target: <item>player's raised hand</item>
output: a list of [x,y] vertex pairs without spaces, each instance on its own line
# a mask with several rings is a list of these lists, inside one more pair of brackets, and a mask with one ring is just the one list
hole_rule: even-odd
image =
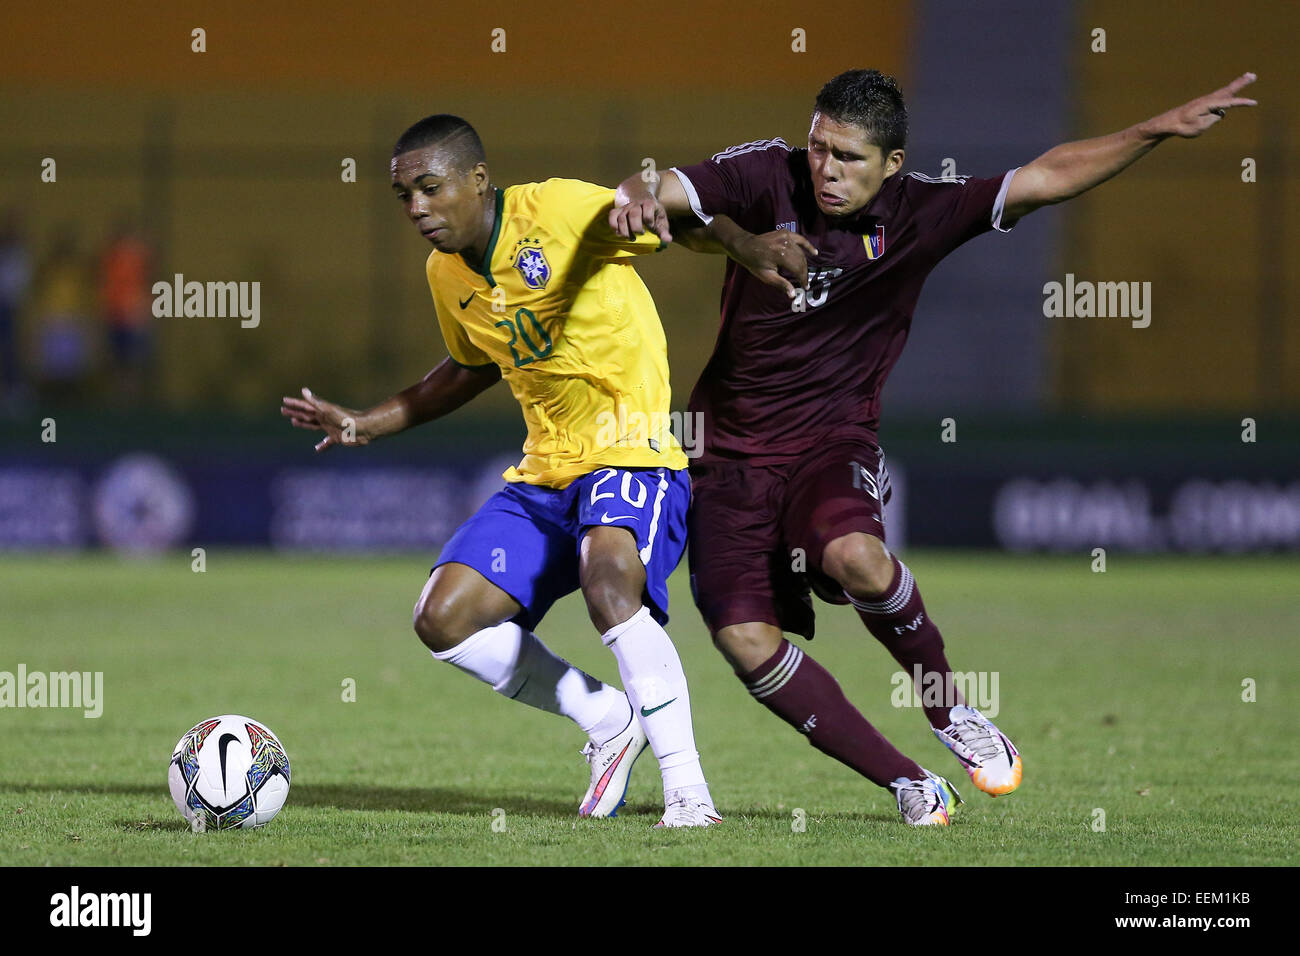
[[614,232],[622,238],[631,239],[648,231],[656,233],[663,242],[670,243],[673,238],[670,232],[668,214],[657,198],[651,196],[634,199],[622,205],[615,205],[609,214],[609,223]]
[[797,233],[787,230],[777,230],[767,233],[751,236],[738,244],[732,257],[762,282],[784,289],[788,297],[795,298],[800,290],[808,287],[808,257],[817,255],[818,251],[809,240]]
[[1229,109],[1258,105],[1256,100],[1237,96],[1238,92],[1256,80],[1255,74],[1246,72],[1222,88],[1184,104],[1156,117],[1144,124],[1149,132],[1159,135],[1171,135],[1186,138],[1194,138],[1221,120]]
[[358,424],[360,413],[316,397],[309,389],[304,387],[301,398],[286,396],[282,397],[281,415],[289,418],[293,427],[325,431],[327,436],[315,445],[315,451],[321,452],[338,445],[364,445],[369,443],[370,437]]

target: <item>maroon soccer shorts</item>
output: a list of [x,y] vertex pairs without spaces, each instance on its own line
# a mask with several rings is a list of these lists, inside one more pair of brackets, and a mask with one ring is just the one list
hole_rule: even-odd
[[883,505],[889,498],[889,479],[881,451],[866,437],[851,437],[820,444],[793,462],[772,466],[757,466],[735,461],[691,467],[692,493],[688,540],[692,593],[711,633],[736,623],[765,622],[811,639],[814,633],[814,615],[810,591],[833,603],[848,603],[839,585],[821,570],[824,548],[831,540],[858,530],[885,540]]

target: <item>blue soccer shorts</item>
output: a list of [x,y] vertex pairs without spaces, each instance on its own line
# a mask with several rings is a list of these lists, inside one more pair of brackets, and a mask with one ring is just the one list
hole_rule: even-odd
[[580,544],[587,528],[604,525],[627,528],[634,536],[646,574],[644,601],[661,625],[668,621],[668,579],[684,553],[691,491],[688,471],[663,468],[627,468],[601,467],[560,489],[512,482],[494,495],[458,529],[444,547],[434,568],[452,562],[468,565],[510,595],[524,608],[514,620],[527,629],[535,628],[555,601],[579,588]]

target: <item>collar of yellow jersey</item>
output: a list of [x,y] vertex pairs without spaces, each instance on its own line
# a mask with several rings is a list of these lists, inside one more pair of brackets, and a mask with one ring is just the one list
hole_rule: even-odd
[[491,262],[502,226],[504,193],[500,187],[493,187],[495,195],[495,211],[493,231],[488,245],[483,256],[481,269],[474,269],[465,259],[462,252],[461,256],[462,260],[472,271],[486,279],[490,287],[494,288],[496,284],[491,273]]

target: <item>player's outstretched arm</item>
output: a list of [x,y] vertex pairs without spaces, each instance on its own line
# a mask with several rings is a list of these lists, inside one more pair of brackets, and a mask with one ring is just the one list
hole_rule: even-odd
[[653,230],[664,243],[674,241],[670,220],[676,224],[678,242],[694,251],[727,255],[763,282],[782,288],[791,299],[807,286],[807,259],[818,252],[806,238],[785,229],[762,234],[750,233],[725,215],[714,215],[709,225],[701,224],[695,216],[686,193],[676,173],[671,170],[661,176],[646,177],[642,172],[630,176],[617,187],[614,205],[609,214],[610,227],[620,236],[628,238]]
[[327,436],[314,446],[317,453],[339,445],[366,445],[375,439],[411,428],[454,411],[500,380],[500,369],[494,365],[481,368],[465,368],[447,358],[417,383],[372,408],[361,411],[346,408],[318,397],[304,386],[301,398],[283,396],[281,412],[295,427],[324,431]]
[[788,230],[776,230],[761,234],[750,233],[728,217],[720,214],[714,216],[707,226],[697,222],[688,228],[678,227],[678,243],[698,252],[725,254],[764,283],[781,288],[791,299],[808,286],[808,258],[818,254],[812,243],[802,235]]
[[1113,177],[1169,137],[1195,138],[1221,120],[1229,109],[1257,105],[1255,100],[1239,97],[1238,92],[1257,78],[1248,72],[1219,89],[1124,130],[1105,136],[1063,144],[1054,148],[1021,168],[1012,179],[1005,202],[1004,221],[1013,221],[1042,206],[1068,200]]

